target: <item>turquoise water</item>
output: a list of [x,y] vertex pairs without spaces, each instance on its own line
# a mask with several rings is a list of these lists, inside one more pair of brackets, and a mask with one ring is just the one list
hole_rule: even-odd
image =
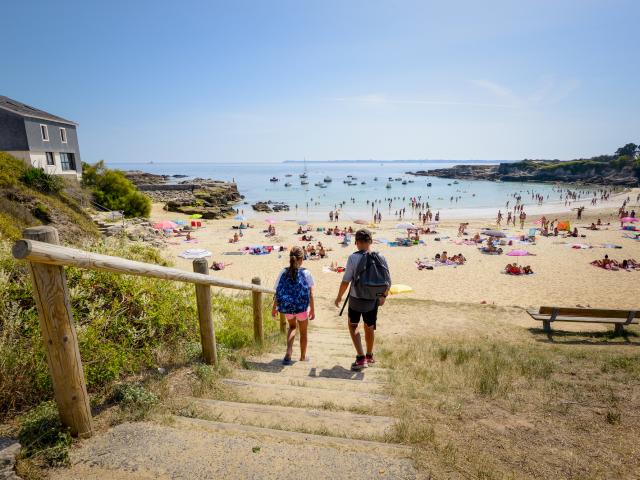
[[[439,163],[426,161],[419,163],[310,163],[306,165],[309,185],[301,185],[299,175],[306,169],[302,163],[260,163],[238,164],[190,163],[171,164],[115,163],[109,167],[127,170],[141,170],[156,174],[184,174],[193,177],[211,178],[237,182],[239,190],[248,204],[270,200],[290,204],[292,214],[305,214],[311,217],[323,217],[342,202],[347,202],[341,209],[346,219],[371,215],[371,207],[366,201],[383,201],[376,206],[387,220],[398,208],[407,207],[410,197],[420,197],[429,203],[432,210],[440,210],[450,218],[460,218],[468,216],[494,215],[498,208],[504,209],[506,201],[511,200],[510,206],[514,204],[513,194],[518,191],[526,205],[535,203],[531,198],[532,192],[548,197],[544,204],[560,203],[559,195],[551,184],[475,181],[460,181],[455,185],[454,180],[406,175],[407,171],[423,170],[448,167],[462,162]],[[326,184],[328,188],[319,188],[313,184],[324,181],[325,176],[332,177],[332,182]],[[355,186],[349,186],[343,183],[349,174],[356,177]],[[389,182],[388,177],[415,181],[404,185],[399,181]],[[252,210],[248,205],[243,210],[248,216]],[[269,182],[271,176],[279,178],[278,182]],[[285,182],[291,182],[291,187],[285,187]],[[456,200],[451,201],[451,197],[460,197]],[[389,199],[393,200],[389,210]],[[392,188],[385,188],[388,183]]]

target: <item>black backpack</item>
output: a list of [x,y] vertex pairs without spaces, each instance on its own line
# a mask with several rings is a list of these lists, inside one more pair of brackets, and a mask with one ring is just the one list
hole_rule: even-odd
[[341,310],[340,315],[342,314],[352,291],[355,297],[366,300],[376,300],[383,295],[390,288],[391,284],[390,273],[386,263],[377,252],[357,252],[363,255],[358,265],[350,287],[349,294],[346,299]]

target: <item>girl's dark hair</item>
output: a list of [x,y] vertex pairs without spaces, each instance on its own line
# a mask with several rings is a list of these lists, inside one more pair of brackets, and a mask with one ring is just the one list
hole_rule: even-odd
[[298,269],[298,261],[303,260],[304,256],[302,248],[298,246],[291,247],[289,258],[290,264],[287,272],[289,275],[291,280],[294,281],[297,279]]

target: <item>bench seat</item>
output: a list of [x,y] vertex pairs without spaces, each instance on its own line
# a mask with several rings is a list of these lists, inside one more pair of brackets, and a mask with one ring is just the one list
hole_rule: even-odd
[[535,320],[542,321],[544,332],[551,332],[551,322],[568,322],[591,323],[614,324],[616,334],[622,334],[624,330],[624,325],[637,324],[640,322],[640,311],[626,310],[613,310],[582,308],[573,308],[551,307],[544,306],[537,310],[527,310],[527,313]]

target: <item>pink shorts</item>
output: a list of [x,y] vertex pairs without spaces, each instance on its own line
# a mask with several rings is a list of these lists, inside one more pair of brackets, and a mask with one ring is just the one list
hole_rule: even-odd
[[288,320],[292,320],[296,319],[300,321],[304,321],[308,319],[308,311],[298,313],[294,314],[285,314],[285,318]]

